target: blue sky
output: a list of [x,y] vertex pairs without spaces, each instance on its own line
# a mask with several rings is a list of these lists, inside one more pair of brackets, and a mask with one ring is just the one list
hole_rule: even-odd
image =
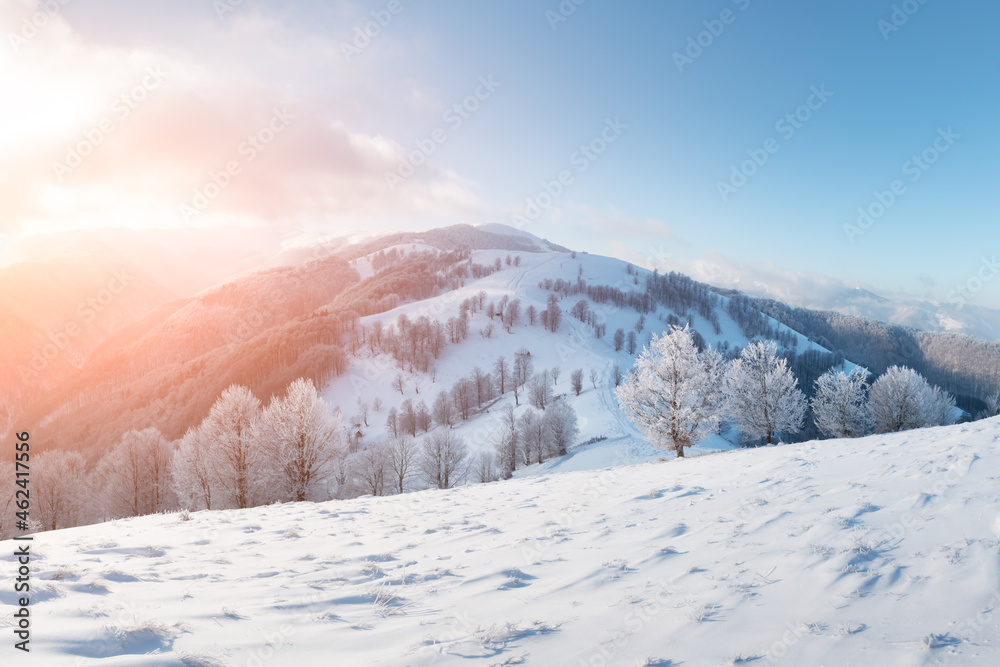
[[[70,5],[7,66],[46,73],[43,39],[74,43],[73,63],[113,52],[135,67],[166,59],[174,76],[130,122],[136,137],[109,136],[119,160],[85,164],[66,201],[88,203],[53,209],[51,188],[18,188],[37,195],[1,222],[10,234],[100,224],[178,225],[176,205],[232,152],[232,142],[158,159],[152,169],[174,166],[155,192],[128,187],[128,207],[96,214],[92,201],[114,199],[115,184],[145,169],[131,153],[160,150],[172,103],[187,110],[179,123],[208,144],[230,125],[261,126],[271,103],[295,104],[299,120],[282,145],[261,156],[253,173],[199,213],[198,224],[286,222],[322,230],[422,227],[463,221],[508,223],[566,169],[572,181],[529,225],[528,230],[573,248],[618,255],[647,266],[676,268],[716,282],[748,285],[755,275],[784,282],[789,290],[827,289],[841,283],[944,300],[957,283],[966,283],[1000,247],[994,179],[997,172],[1000,51],[994,34],[1000,6],[985,3],[905,2],[600,2],[426,2],[273,2],[182,0],[160,9],[109,0]],[[440,127],[445,138],[403,184],[390,192],[384,177]],[[498,83],[455,128],[445,112],[475,93],[482,76]],[[610,119],[621,131],[581,173],[578,149],[600,136]],[[754,154],[768,159],[724,198],[718,186]],[[866,230],[855,229],[859,206],[877,212],[894,180],[898,194]],[[372,12],[392,19],[360,48],[345,48],[373,18]],[[975,304],[1000,308],[999,279],[973,294]],[[908,162],[926,151],[937,160],[925,170]],[[126,67],[106,90],[120,90],[130,74]],[[804,123],[776,125],[797,110]],[[185,169],[198,178],[171,180]],[[80,194],[99,186],[104,198]],[[676,53],[694,56],[679,68]],[[100,119],[92,112],[78,127]],[[17,30],[19,15],[5,17]],[[688,52],[690,38],[703,46]]]

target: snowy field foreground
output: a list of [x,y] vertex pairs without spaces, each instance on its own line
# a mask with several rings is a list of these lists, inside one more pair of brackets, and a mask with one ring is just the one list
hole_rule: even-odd
[[[35,546],[32,654],[23,665],[296,665],[724,665],[1000,665],[1000,419],[869,438],[717,453],[689,459],[552,475],[396,497],[266,507],[252,510],[163,515],[41,534]],[[7,586],[0,593],[4,607],[13,603]],[[10,616],[0,621],[10,642]]]

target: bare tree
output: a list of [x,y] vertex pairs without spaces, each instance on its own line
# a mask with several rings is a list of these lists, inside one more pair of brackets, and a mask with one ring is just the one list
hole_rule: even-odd
[[591,367],[589,371],[589,378],[592,383],[594,389],[596,390],[596,384],[599,378],[599,374],[596,368]]
[[441,489],[450,488],[463,480],[468,471],[468,465],[466,461],[468,450],[463,440],[451,431],[442,429],[427,436],[424,440],[419,465],[421,471],[427,483],[434,487]]
[[519,389],[530,379],[533,369],[533,365],[530,352],[526,348],[522,348],[515,353],[511,382],[515,398],[515,405],[519,405]]
[[399,413],[399,433],[407,433],[414,437],[416,436],[417,424],[416,412],[411,399],[406,399],[402,404]]
[[497,457],[496,453],[484,449],[476,456],[474,468],[475,480],[478,483],[490,483],[499,479],[497,467]]
[[405,390],[405,378],[401,373],[397,373],[394,378],[392,383],[392,387],[400,392],[401,395],[403,395]]
[[553,382],[553,386],[557,385],[559,376],[561,372],[560,368],[558,366],[552,368],[550,372]]
[[474,398],[475,390],[474,384],[466,378],[461,378],[452,386],[451,395],[455,408],[463,421],[468,420],[470,415]]
[[571,387],[577,397],[581,394],[583,386],[583,369],[576,369],[571,372]]
[[520,320],[520,303],[519,299],[512,299],[507,305],[503,314],[503,322],[508,332],[509,333],[514,325]]
[[540,415],[529,408],[518,420],[517,426],[519,443],[521,448],[522,460],[526,466],[534,462],[541,463],[546,459],[549,453],[550,435],[546,424]]
[[543,417],[544,426],[547,430],[550,440],[551,451],[553,455],[560,456],[567,454],[569,447],[573,445],[579,434],[578,423],[575,411],[564,401],[559,401],[552,404]]
[[616,388],[620,386],[623,379],[623,375],[619,364],[615,363],[612,368],[612,376],[613,386]]
[[389,474],[388,457],[384,443],[374,443],[362,451],[352,455],[351,460],[352,473],[358,485],[364,492],[373,496],[381,496],[386,494],[386,481]]
[[416,471],[420,450],[415,439],[404,435],[389,440],[383,446],[388,471],[391,475],[391,482],[394,493],[401,494],[406,491],[410,479]]
[[530,325],[533,326],[535,325],[538,314],[537,308],[533,305],[529,305],[526,310]]
[[494,434],[493,441],[501,476],[506,480],[517,469],[518,449],[517,425],[514,406],[506,402],[501,409],[500,423]]
[[443,426],[450,427],[454,419],[454,412],[453,403],[450,396],[447,391],[441,391],[438,395],[433,404],[433,417],[436,422]]
[[383,405],[382,397],[376,396],[373,400],[372,406],[374,411],[379,414]]
[[472,372],[472,380],[475,387],[477,404],[477,408],[481,408],[483,403],[489,399],[489,387],[491,380],[489,374],[485,373],[480,367],[476,366]]
[[415,423],[417,428],[425,433],[430,430],[432,422],[432,417],[427,405],[423,400],[420,400],[415,409]]
[[635,355],[637,348],[637,337],[635,331],[629,331],[627,335],[626,349],[629,355]]
[[504,357],[501,354],[497,359],[493,366],[495,380],[498,386],[499,392],[501,396],[505,394],[507,389],[507,383],[510,377],[510,369]]
[[562,312],[558,304],[558,297],[554,294],[550,294],[547,301],[547,307],[542,313],[542,321],[543,327],[549,331],[554,333],[558,330],[562,316]]
[[390,433],[394,436],[399,436],[399,419],[397,410],[393,407],[388,412],[386,420],[386,431]]
[[625,341],[625,334],[624,329],[620,328],[615,331],[613,337],[613,341],[614,351],[617,352],[621,351],[624,345]]

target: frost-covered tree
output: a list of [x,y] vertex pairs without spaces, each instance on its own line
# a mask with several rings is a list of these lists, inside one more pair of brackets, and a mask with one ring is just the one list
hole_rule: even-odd
[[553,398],[553,387],[549,380],[549,370],[544,370],[533,376],[528,384],[529,398],[531,405],[540,410],[544,411]]
[[187,430],[174,452],[171,467],[171,486],[182,508],[195,510],[206,509],[213,509],[213,487],[217,485],[214,469],[211,465],[209,455],[210,439],[200,425]]
[[52,530],[81,525],[87,500],[87,472],[83,456],[77,452],[51,450],[42,453],[33,458],[31,481],[31,517],[46,530]]
[[876,433],[890,433],[928,426],[950,423],[950,412],[954,405],[953,399],[938,388],[931,386],[919,373],[908,367],[892,366],[872,384],[869,394],[869,409]]
[[953,413],[956,407],[955,399],[952,395],[937,386],[933,386],[928,401],[928,425],[932,426],[941,425],[948,425],[954,423]]
[[565,455],[570,447],[575,441],[579,433],[577,417],[575,411],[564,401],[559,401],[552,404],[545,413],[543,419],[550,438],[550,447],[553,455],[560,456]]
[[242,509],[256,506],[263,501],[262,494],[269,482],[266,476],[266,455],[255,440],[254,431],[261,412],[260,401],[245,387],[233,384],[221,394],[202,424],[202,436],[207,439],[209,464],[218,487],[216,502],[217,508],[235,508]]
[[326,499],[326,484],[333,474],[336,460],[345,454],[339,414],[333,413],[317,392],[311,380],[299,378],[290,384],[283,397],[275,397],[263,411],[256,434],[262,447],[266,449],[269,463],[273,468],[278,499],[284,501],[304,501],[310,499]]
[[145,515],[168,509],[172,498],[169,470],[172,458],[169,444],[155,427],[140,431],[132,430],[124,434],[118,445],[100,459],[94,473],[94,488],[100,494],[105,515],[112,518],[120,518]]
[[988,419],[1000,415],[1000,390],[984,398],[985,408],[978,413],[975,417],[977,419]]
[[440,489],[448,489],[462,481],[467,473],[469,467],[466,461],[468,450],[463,439],[456,435],[452,431],[443,429],[434,431],[424,439],[419,463],[419,467],[427,483],[433,487]]
[[723,371],[720,356],[713,351],[698,352],[690,331],[675,326],[652,340],[651,345],[641,353],[627,379],[616,391],[619,404],[624,412],[646,435],[653,444],[672,448],[678,457],[684,457],[684,450],[708,436],[717,429],[720,417],[720,388]]
[[764,438],[766,444],[770,445],[776,432],[796,432],[802,428],[807,405],[804,394],[799,390],[797,381],[791,372],[785,359],[778,355],[777,345],[773,342],[756,341],[744,348],[740,356],[731,362],[724,378],[726,412],[744,434],[751,438]]
[[819,431],[827,437],[836,438],[858,437],[866,434],[871,428],[871,420],[866,402],[868,386],[867,372],[858,367],[848,373],[831,369],[818,378],[815,383],[815,394],[811,402],[815,424]]

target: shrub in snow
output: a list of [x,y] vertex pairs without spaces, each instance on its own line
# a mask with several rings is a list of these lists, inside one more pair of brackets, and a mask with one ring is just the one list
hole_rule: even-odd
[[615,392],[622,410],[629,416],[654,444],[670,446],[680,458],[684,456],[684,449],[707,437],[719,426],[719,390],[722,373],[721,358],[713,351],[698,352],[690,331],[676,327],[653,339],[650,346],[641,353],[627,379]]

